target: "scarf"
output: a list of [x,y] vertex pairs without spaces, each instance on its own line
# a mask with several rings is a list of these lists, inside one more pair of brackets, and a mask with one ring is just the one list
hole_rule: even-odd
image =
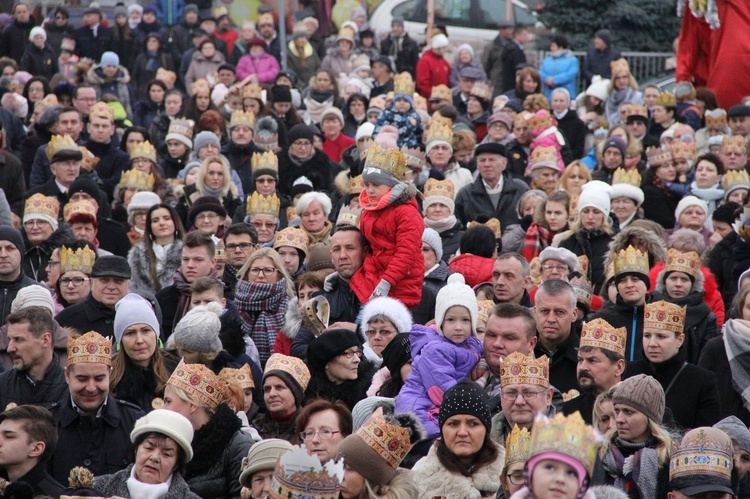
[[553,237],[552,233],[546,228],[534,222],[530,225],[525,237],[522,250],[522,254],[528,261],[532,261],[534,257],[538,257],[542,250],[550,245]]
[[159,52],[146,51],[145,53],[147,58],[146,66],[145,67],[146,71],[155,73],[159,68]]
[[746,409],[750,410],[750,322],[742,320],[733,319],[726,322],[724,334],[724,343],[728,360],[732,375],[732,386],[742,399],[743,404]]
[[135,466],[133,466],[130,477],[126,482],[130,497],[134,499],[159,499],[164,497],[167,495],[172,479],[172,474],[165,482],[157,484],[149,484],[139,481],[135,476]]
[[433,229],[439,233],[449,230],[455,226],[457,221],[455,215],[451,215],[448,217],[437,220],[429,220],[428,218],[424,218],[424,223],[425,227]]
[[[188,282],[184,276],[181,268],[174,273],[174,286],[177,288],[181,295],[178,302],[176,314],[172,325],[173,329],[190,309],[191,295],[191,283]],[[209,276],[218,280],[220,276],[218,274],[215,269],[212,269]]]
[[690,185],[690,190],[692,194],[701,199],[707,202],[715,202],[716,200],[723,199],[724,195],[724,190],[720,187],[720,183],[716,183],[714,186],[707,188],[699,188],[696,181],[693,181]]
[[606,101],[605,113],[608,121],[611,124],[620,124],[619,112],[619,108],[622,103],[634,101],[637,93],[638,92],[629,86],[622,90],[613,89]]
[[156,268],[157,274],[162,272],[167,259],[167,255],[173,243],[168,244],[163,246],[156,243],[152,244],[152,249],[156,258]]
[[224,192],[224,185],[218,189],[214,189],[210,188],[207,184],[203,183],[201,196],[210,196],[218,199],[220,204],[221,203],[226,192]]
[[283,326],[285,321],[285,314],[289,298],[286,292],[286,280],[282,278],[278,283],[253,283],[241,280],[237,284],[235,294],[235,304],[242,320],[242,328],[243,334],[250,337],[258,349],[261,363],[264,367],[271,354],[276,340],[276,336]]
[[141,19],[134,20],[130,18],[128,18],[128,23],[131,30],[135,30],[137,28],[141,21]]
[[[312,90],[309,98],[304,99],[310,119],[314,123],[321,123],[323,113],[334,105],[334,98],[332,92],[323,92]],[[325,94],[329,97],[324,98]],[[323,100],[319,100],[319,98],[323,98]]]
[[308,244],[313,244],[319,242],[325,242],[330,236],[333,226],[330,221],[326,221],[323,230],[314,233],[307,231],[302,225],[301,227],[305,232],[308,236],[310,243]]
[[287,154],[291,162],[296,166],[300,167],[302,166],[311,159],[312,159],[315,153],[314,151],[315,149],[314,147],[312,152],[307,156],[305,157],[298,158],[292,155],[291,156],[291,152],[287,152]]
[[[603,459],[603,463],[605,470],[614,480],[615,487],[626,492],[631,497],[638,496],[642,499],[656,499],[656,487],[659,468],[657,451],[648,445],[655,445],[652,440],[642,443],[632,443],[616,437]],[[626,458],[621,449],[636,450]]]

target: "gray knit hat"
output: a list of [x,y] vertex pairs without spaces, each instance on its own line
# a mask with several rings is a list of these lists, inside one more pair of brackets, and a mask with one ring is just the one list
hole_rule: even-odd
[[746,425],[741,420],[735,416],[728,416],[717,423],[712,427],[723,431],[734,441],[741,450],[750,453],[750,431]]
[[634,408],[639,411],[655,422],[661,423],[665,408],[665,396],[662,386],[653,377],[643,374],[639,374],[623,381],[616,386],[613,396],[613,404],[624,404]]
[[196,135],[193,141],[193,149],[197,154],[203,146],[210,143],[214,144],[217,148],[221,149],[220,139],[215,133],[208,131],[202,131]]
[[223,348],[219,336],[219,332],[221,328],[221,322],[219,318],[222,312],[221,304],[211,302],[204,306],[198,306],[190,310],[178,323],[170,340],[187,350],[199,353],[219,353]]
[[441,238],[438,232],[433,229],[428,227],[424,229],[422,236],[422,242],[428,244],[432,248],[436,255],[438,262],[442,260],[443,254],[443,247]]

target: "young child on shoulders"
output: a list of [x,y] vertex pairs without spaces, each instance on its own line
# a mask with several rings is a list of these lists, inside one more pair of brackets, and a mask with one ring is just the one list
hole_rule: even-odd
[[419,147],[424,129],[420,116],[414,108],[414,102],[413,98],[415,87],[414,83],[409,73],[402,73],[394,78],[394,94],[393,101],[387,105],[378,119],[373,133],[375,137],[385,125],[391,125],[397,129],[398,133],[397,147],[405,146],[413,148]]

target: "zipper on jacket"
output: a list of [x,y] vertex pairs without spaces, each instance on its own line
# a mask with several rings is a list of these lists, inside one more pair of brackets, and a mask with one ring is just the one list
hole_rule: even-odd
[[637,307],[633,307],[633,318],[631,332],[631,341],[629,357],[629,361],[633,363],[634,357],[635,337],[637,329]]

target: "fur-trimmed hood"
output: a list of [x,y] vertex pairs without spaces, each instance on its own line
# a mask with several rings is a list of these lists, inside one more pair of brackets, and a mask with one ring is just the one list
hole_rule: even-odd
[[350,185],[350,175],[351,171],[347,169],[339,172],[335,177],[334,182],[336,189],[339,193],[342,196],[349,193]]
[[651,267],[657,262],[662,262],[666,260],[667,247],[665,241],[657,234],[648,230],[644,227],[628,225],[625,229],[613,236],[609,251],[605,254],[605,269],[612,261],[612,254],[627,249],[631,238],[637,238],[647,249],[649,253],[649,263]]
[[285,314],[285,323],[281,330],[285,337],[286,337],[293,342],[303,323],[302,315],[298,306],[298,298],[294,297],[289,300]]
[[[696,272],[695,280],[691,288],[690,293],[704,293],[705,291],[704,282],[705,284],[705,277],[703,272]],[[665,278],[666,270],[661,270],[658,275],[655,287],[655,290],[663,295],[667,295],[665,283]]]
[[113,81],[119,84],[128,84],[130,81],[130,74],[126,68],[120,65],[116,77],[110,78],[103,75],[103,67],[99,64],[98,64],[91,67],[87,72],[86,77],[89,83],[93,85],[103,85],[111,83]]

